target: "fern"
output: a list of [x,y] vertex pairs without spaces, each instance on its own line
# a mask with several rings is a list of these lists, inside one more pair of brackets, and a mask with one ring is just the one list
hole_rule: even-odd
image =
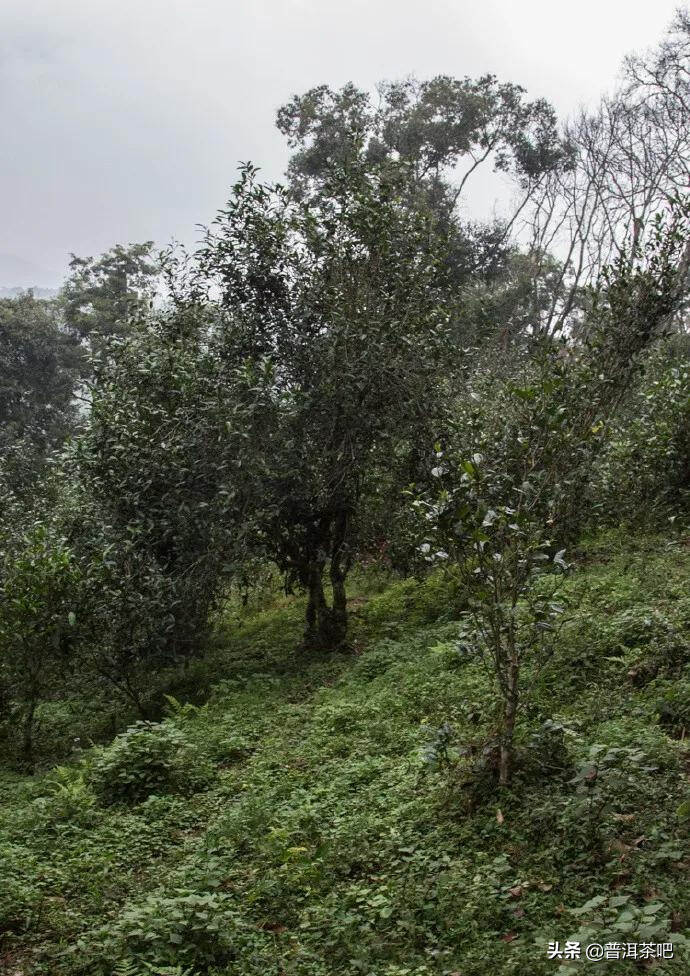
[[142,973],[137,964],[132,962],[125,961],[117,964],[113,972],[113,976],[142,976]]
[[124,960],[117,964],[113,972],[113,976],[199,976],[196,972],[191,969],[184,969],[178,966],[168,967],[154,966],[146,963],[140,964],[130,960]]
[[172,695],[164,694],[166,704],[165,713],[167,717],[172,718],[178,717],[185,718],[192,717],[199,713],[199,708],[191,703],[182,703]]

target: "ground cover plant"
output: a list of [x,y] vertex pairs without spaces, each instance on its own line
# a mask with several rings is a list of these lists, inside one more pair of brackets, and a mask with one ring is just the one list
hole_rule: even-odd
[[[551,940],[675,942],[677,959],[655,971],[684,972],[683,941],[689,922],[688,750],[681,726],[668,723],[673,690],[689,684],[690,615],[686,590],[690,553],[686,535],[645,536],[634,542],[615,532],[583,544],[575,559],[580,568],[567,582],[568,598],[576,607],[549,673],[539,674],[518,744],[514,786],[497,795],[480,747],[492,723],[487,673],[467,650],[463,602],[443,577],[364,590],[356,618],[358,655],[337,653],[296,664],[292,650],[300,635],[301,609],[286,597],[225,625],[215,651],[227,675],[198,707],[171,700],[168,718],[144,731],[139,726],[58,771],[5,785],[0,823],[3,875],[12,879],[2,895],[3,958],[10,972],[67,974],[165,972],[164,966],[190,967],[195,973],[406,974],[553,973],[545,948]],[[159,770],[159,755],[124,747],[136,735],[184,744],[185,761],[213,772],[184,796],[153,776],[136,778],[140,769]],[[106,757],[117,755],[140,787],[134,796],[122,776],[106,780],[113,795],[98,794]],[[443,596],[456,620],[436,617]],[[636,966],[620,962],[610,971],[637,972]]]

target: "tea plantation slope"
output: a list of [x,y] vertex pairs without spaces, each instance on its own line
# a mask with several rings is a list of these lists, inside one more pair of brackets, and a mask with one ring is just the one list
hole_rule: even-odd
[[[491,682],[467,635],[459,646],[457,613],[463,603],[441,577],[398,583],[355,600],[354,654],[304,658],[297,653],[301,608],[289,599],[226,625],[206,668],[218,678],[204,706],[183,705],[180,677],[168,720],[134,728],[109,745],[35,780],[4,778],[0,823],[0,969],[14,976],[135,976],[191,973],[201,976],[442,976],[516,976],[597,971],[602,965],[547,960],[548,941],[674,943],[674,959],[658,964],[655,973],[688,972],[684,937],[690,935],[690,752],[685,741],[690,722],[690,546],[682,538],[625,540],[614,533],[583,548],[567,590],[568,619],[548,668],[533,674],[521,726],[519,773],[510,792],[496,791],[491,751],[481,751],[493,724]],[[606,962],[606,973],[639,973],[637,963]]]

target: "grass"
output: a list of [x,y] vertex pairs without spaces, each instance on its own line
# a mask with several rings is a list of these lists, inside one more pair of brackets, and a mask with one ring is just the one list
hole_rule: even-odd
[[639,962],[563,964],[546,958],[548,941],[675,942],[675,960],[656,964],[655,973],[688,972],[683,937],[690,936],[688,702],[690,698],[690,548],[679,539],[609,535],[584,543],[567,590],[572,611],[548,670],[537,676],[521,723],[519,773],[512,790],[498,793],[480,750],[493,721],[491,678],[472,653],[459,653],[454,589],[443,577],[388,583],[362,575],[356,582],[352,654],[300,656],[301,601],[274,597],[260,607],[230,610],[207,659],[175,679],[167,726],[175,727],[212,777],[190,794],[161,774],[160,787],[142,803],[109,804],[93,793],[89,771],[105,753],[91,750],[62,767],[29,779],[3,773],[0,813],[0,964],[11,976],[139,976],[166,971],[228,976],[451,976],[524,976],[576,972],[639,973]]

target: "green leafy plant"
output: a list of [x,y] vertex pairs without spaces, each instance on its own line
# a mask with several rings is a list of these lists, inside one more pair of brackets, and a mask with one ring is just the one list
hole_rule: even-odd
[[666,732],[674,737],[682,740],[687,738],[690,734],[690,685],[688,681],[681,680],[676,682],[666,682],[659,696],[657,706],[657,712],[659,724]]
[[468,376],[464,399],[457,406],[455,431],[446,448],[438,442],[433,473],[439,490],[417,493],[422,548],[429,561],[457,566],[475,627],[477,649],[493,673],[497,695],[496,733],[500,744],[499,783],[505,787],[511,781],[516,723],[525,699],[524,670],[527,660],[539,671],[553,652],[564,608],[558,578],[566,569],[565,546],[583,523],[593,464],[603,448],[605,426],[631,384],[641,354],[647,349],[656,331],[683,302],[682,254],[690,217],[690,202],[678,201],[670,218],[653,222],[644,245],[602,272],[601,282],[593,297],[585,338],[578,346],[539,336],[526,351],[515,344],[511,358]]
[[113,972],[113,976],[199,976],[198,971],[193,969],[180,966],[167,966],[153,965],[146,963],[140,963],[132,961],[126,961],[117,963]]
[[624,518],[631,521],[669,516],[673,518],[687,509],[690,498],[687,487],[690,481],[690,356],[687,346],[687,336],[669,337],[653,349],[645,364],[645,371],[613,424],[607,444],[595,472],[592,494],[598,518],[604,516],[614,522]]
[[217,893],[199,894],[181,892],[171,895],[151,894],[141,903],[132,905],[125,909],[114,923],[95,932],[87,941],[81,940],[75,951],[83,953],[97,965],[116,958],[129,965],[136,964],[145,972],[160,966],[187,966],[196,967],[228,963],[235,955],[237,950],[252,939],[228,895]]
[[[672,943],[674,950],[674,969],[681,970],[687,963],[690,941],[682,934],[672,932],[671,911],[661,900],[655,899],[644,904],[637,903],[632,895],[623,893],[614,895],[596,895],[579,907],[570,909],[566,915],[579,927],[568,935],[568,940],[579,942],[583,947],[591,943],[620,945],[630,943]],[[564,963],[555,971],[560,976],[570,976],[575,971],[595,972],[601,965],[600,961],[591,965],[584,960],[575,963],[575,968],[570,964]]]
[[21,736],[20,754],[23,762],[32,769],[34,761],[34,738],[40,705],[63,687],[71,670],[79,633],[77,614],[82,574],[74,549],[62,533],[59,521],[35,520],[25,533],[0,540],[0,613],[0,696],[8,700]]
[[47,825],[58,825],[70,824],[77,827],[91,826],[97,818],[97,798],[90,785],[86,782],[83,769],[78,767],[58,766],[54,770],[47,782],[49,793],[33,802],[37,818]]
[[157,724],[138,722],[97,753],[89,764],[88,782],[98,796],[106,803],[124,802],[129,803],[139,802],[156,793],[191,793],[207,785],[211,776],[211,768],[181,731],[168,722]]
[[217,294],[217,350],[226,368],[247,373],[255,407],[245,433],[251,450],[243,460],[243,471],[254,471],[255,481],[250,500],[266,556],[278,566],[289,588],[295,585],[306,592],[305,645],[327,648],[341,646],[347,634],[347,578],[357,553],[379,550],[388,531],[390,511],[400,509],[400,488],[409,478],[409,469],[419,470],[419,444],[429,443],[444,408],[437,376],[454,352],[443,269],[445,238],[428,211],[410,204],[401,174],[368,171],[364,166],[331,168],[316,202],[291,193],[283,187],[260,184],[254,167],[244,167],[227,206],[218,216],[196,256],[195,298]]

